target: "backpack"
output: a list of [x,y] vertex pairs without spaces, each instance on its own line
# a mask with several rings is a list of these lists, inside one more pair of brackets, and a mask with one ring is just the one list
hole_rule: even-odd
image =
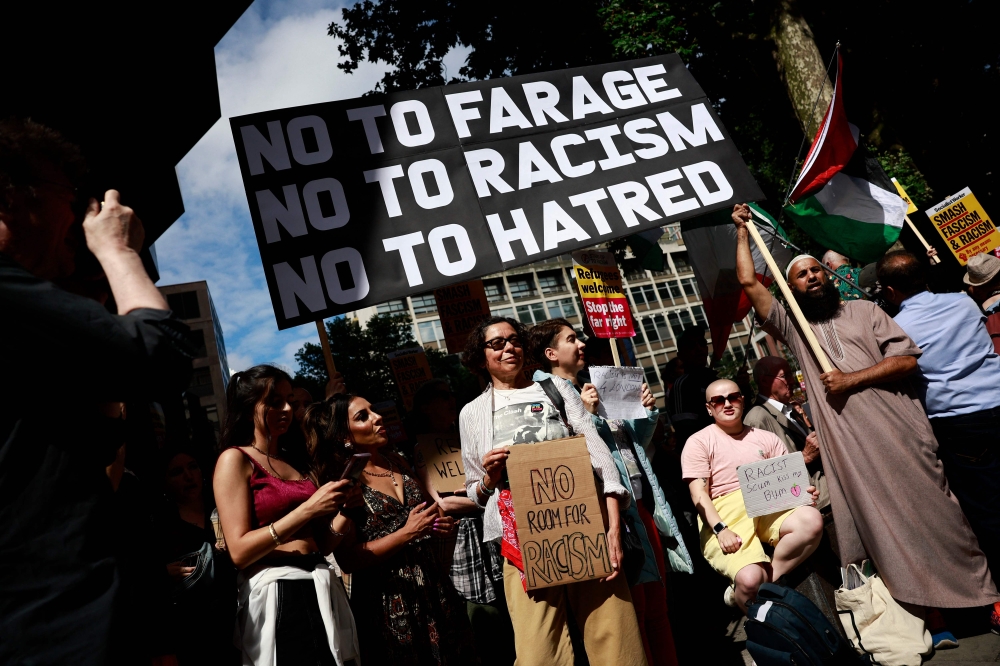
[[756,600],[748,606],[745,630],[747,637],[746,648],[758,666],[810,666],[859,665],[863,663],[850,644],[810,600],[794,590],[770,583],[765,583],[760,586]]

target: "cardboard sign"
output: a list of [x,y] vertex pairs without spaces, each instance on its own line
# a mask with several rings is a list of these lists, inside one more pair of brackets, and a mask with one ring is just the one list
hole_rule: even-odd
[[422,384],[433,377],[423,348],[418,346],[392,352],[387,355],[406,409],[411,411],[413,407],[413,398],[416,391]]
[[813,497],[805,490],[812,484],[801,451],[786,455],[767,459],[750,464],[738,466],[737,471],[747,515],[751,518],[780,512],[793,508],[810,505]]
[[906,215],[909,215],[918,211],[917,207],[907,195],[902,185],[893,177],[891,180],[895,187],[900,197],[907,203],[908,207],[906,211]]
[[383,425],[386,429],[390,444],[393,445],[407,441],[408,437],[399,414],[395,401],[388,400],[376,403],[372,405],[372,409],[382,417]]
[[635,336],[634,325],[628,301],[622,287],[622,277],[612,252],[583,251],[573,253],[574,264],[573,271],[587,318],[596,337],[601,338],[618,338]]
[[961,265],[965,266],[971,257],[980,253],[991,252],[1000,246],[1000,234],[969,188],[966,188],[927,210],[927,215]]
[[492,316],[482,280],[474,280],[434,290],[434,294],[448,352],[454,354],[461,353],[464,349],[468,336],[480,322]]
[[594,475],[584,437],[580,436],[534,444],[522,444],[511,447],[507,467],[527,585],[528,590],[606,577],[613,574],[601,510],[601,500],[597,495]]
[[263,112],[229,119],[277,326],[283,329],[513,268],[763,197],[707,96],[677,54],[419,89]]
[[645,381],[643,369],[638,367],[590,366],[590,377],[598,392],[600,399],[598,407],[599,415],[606,419],[621,419],[626,420],[647,418],[647,413],[641,402],[642,385]]
[[453,493],[458,489],[464,487],[466,482],[459,435],[455,433],[435,433],[417,436],[418,443],[415,452],[418,467],[422,465],[427,467],[428,477],[433,488],[440,494]]

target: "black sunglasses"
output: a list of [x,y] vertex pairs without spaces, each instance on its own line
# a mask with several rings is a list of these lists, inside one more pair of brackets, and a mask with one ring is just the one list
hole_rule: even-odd
[[739,401],[743,400],[742,393],[736,392],[723,396],[713,396],[708,399],[708,402],[715,407],[723,406],[728,402],[734,404]]
[[500,352],[504,350],[508,343],[517,348],[521,348],[522,344],[517,335],[514,335],[507,338],[495,338],[485,342],[484,344],[484,348],[488,348],[496,352]]

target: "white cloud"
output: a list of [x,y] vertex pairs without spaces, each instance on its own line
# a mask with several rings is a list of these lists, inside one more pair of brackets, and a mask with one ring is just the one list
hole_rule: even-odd
[[340,18],[340,2],[263,2],[259,0],[252,5],[215,49],[222,111],[222,117],[179,164],[177,170],[187,211],[156,243],[162,284],[207,280],[221,320],[231,367],[241,370],[255,363],[272,362],[294,370],[294,354],[305,341],[319,342],[312,324],[285,331],[277,331],[246,201],[228,120],[231,116],[359,96],[372,89],[388,68],[364,63],[351,76],[338,69],[337,41],[327,35],[327,26]]

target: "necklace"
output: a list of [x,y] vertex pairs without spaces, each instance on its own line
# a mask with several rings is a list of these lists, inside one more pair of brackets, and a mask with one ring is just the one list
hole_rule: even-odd
[[393,466],[391,460],[388,463],[388,471],[384,473],[369,472],[366,468],[362,471],[366,476],[373,477],[384,478],[388,477],[392,480],[394,487],[398,487],[398,484],[395,479],[393,472]]
[[273,474],[280,480],[285,480],[283,476],[275,470],[271,462],[272,457],[279,461],[284,462],[278,455],[271,455],[268,451],[262,450],[257,447],[251,442],[250,447],[259,453],[265,456],[268,466]]

